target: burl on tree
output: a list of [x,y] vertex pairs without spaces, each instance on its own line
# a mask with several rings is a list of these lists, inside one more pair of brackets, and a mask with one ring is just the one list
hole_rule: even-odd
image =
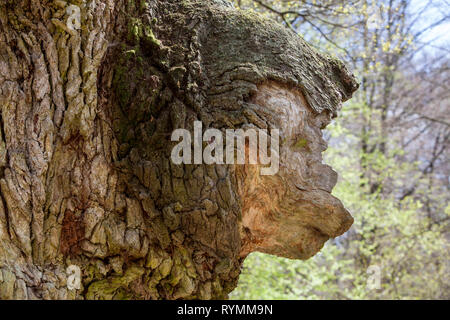
[[[257,251],[298,259],[306,259],[318,252],[326,241],[345,232],[354,221],[340,201],[330,194],[338,176],[329,166],[322,164],[322,153],[327,147],[321,133],[344,101],[349,99],[358,86],[353,76],[339,60],[315,50],[300,37],[283,26],[256,14],[238,10],[223,1],[101,0],[84,1],[36,0],[5,0],[0,2],[0,193],[0,299],[200,299],[223,298],[237,285],[241,265],[248,254]],[[194,121],[201,121],[204,129],[280,128],[280,169],[276,175],[260,176],[258,165],[175,165],[170,158],[172,148],[171,133],[176,128],[192,129]],[[81,271],[78,290],[71,285],[73,265]]]

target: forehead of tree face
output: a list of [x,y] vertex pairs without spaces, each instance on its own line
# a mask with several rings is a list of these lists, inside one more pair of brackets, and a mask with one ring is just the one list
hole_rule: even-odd
[[[250,84],[257,84],[266,80],[272,80],[297,87],[302,93],[312,110],[318,113],[327,110],[334,115],[341,102],[349,99],[358,86],[354,77],[339,60],[314,49],[298,35],[294,34],[291,30],[253,13],[238,11],[228,7],[209,5],[203,5],[201,9],[189,8],[194,11],[200,10],[204,13],[202,21],[205,28],[198,35],[198,41],[201,45],[200,50],[210,83],[211,88],[224,86],[229,89],[240,87],[240,93],[244,98],[251,93],[253,88]],[[219,104],[225,103],[218,97],[211,102]]]

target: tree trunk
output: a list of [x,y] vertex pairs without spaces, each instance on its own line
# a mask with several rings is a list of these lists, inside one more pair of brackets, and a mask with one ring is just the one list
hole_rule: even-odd
[[[317,252],[326,240],[346,231],[352,220],[338,200],[330,195],[335,174],[313,164],[321,162],[321,138],[315,135],[334,116],[342,101],[348,99],[357,87],[353,77],[338,60],[318,53],[293,33],[256,15],[239,12],[221,1],[201,1],[75,0],[68,2],[57,0],[2,0],[0,7],[0,127],[0,299],[200,299],[223,298],[236,286],[241,264],[249,252],[260,251],[296,258],[306,258]],[[304,137],[311,145],[305,149],[309,172],[327,177],[306,179],[300,188],[283,172],[271,180],[272,187],[284,191],[272,198],[287,204],[264,214],[264,222],[246,219],[260,200],[251,187],[255,182],[249,166],[190,164],[175,165],[170,161],[172,131],[177,128],[192,128],[194,120],[201,120],[205,128],[241,128],[247,125],[263,128],[286,126],[285,122],[264,109],[256,97],[268,86],[303,99],[301,104],[306,118]],[[291,223],[283,214],[296,211],[300,242],[283,235]],[[79,287],[72,281],[79,267],[81,282]],[[325,180],[326,187],[319,186],[319,179]],[[260,187],[261,194],[273,192]],[[292,239],[296,244],[295,250],[289,247]],[[275,232],[269,226],[280,226]],[[295,203],[285,201],[296,198]]]

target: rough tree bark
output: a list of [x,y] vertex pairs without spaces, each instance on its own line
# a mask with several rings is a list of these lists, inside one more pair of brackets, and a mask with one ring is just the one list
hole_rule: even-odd
[[[337,176],[329,167],[322,164],[321,153],[326,147],[320,132],[357,88],[354,78],[338,60],[317,52],[300,38],[280,25],[251,13],[239,12],[223,1],[91,0],[0,0],[0,192],[0,299],[154,299],[223,298],[236,286],[242,262],[250,252],[260,251],[292,258],[306,259],[318,251],[326,240],[341,234],[349,228],[353,220],[339,201],[330,195]],[[259,176],[256,165],[174,165],[170,160],[170,134],[176,128],[192,128],[194,120],[201,120],[204,128],[281,128],[281,168],[276,176]],[[68,290],[66,269],[69,265],[79,266],[82,274],[81,288]],[[70,28],[68,5],[80,7],[80,28]]]

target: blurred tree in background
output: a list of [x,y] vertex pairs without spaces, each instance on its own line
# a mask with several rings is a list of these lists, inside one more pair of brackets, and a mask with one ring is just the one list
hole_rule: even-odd
[[[246,259],[238,288],[230,296],[235,299],[450,299],[449,258],[450,184],[448,154],[450,127],[450,9],[449,1],[415,0],[348,1],[332,0],[271,1],[267,0],[235,0],[235,6],[245,10],[253,10],[279,21],[301,35],[313,45],[346,61],[361,82],[361,87],[352,100],[344,105],[339,120],[329,126],[326,137],[330,146],[324,155],[326,160],[341,175],[334,191],[354,216],[355,222],[351,229],[342,237],[329,241],[320,254],[307,261],[296,261],[255,253]],[[380,286],[376,285],[379,274]]]

